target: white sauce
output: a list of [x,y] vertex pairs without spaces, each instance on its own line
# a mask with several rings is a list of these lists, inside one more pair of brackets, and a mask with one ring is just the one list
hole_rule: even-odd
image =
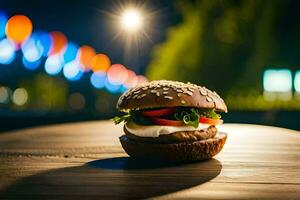
[[180,131],[193,131],[205,129],[209,127],[211,125],[207,124],[199,123],[198,127],[196,128],[195,128],[191,126],[178,126],[180,127],[172,126],[167,126],[151,125],[147,126],[141,125],[136,124],[131,122],[132,123],[127,123],[125,124],[125,128],[132,134],[142,137],[158,137],[161,135],[165,135]]

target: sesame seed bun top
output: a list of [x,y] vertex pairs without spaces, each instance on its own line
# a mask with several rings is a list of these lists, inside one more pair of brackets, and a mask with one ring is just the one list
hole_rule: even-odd
[[117,104],[117,108],[122,111],[126,112],[133,109],[151,108],[168,107],[187,107],[208,108],[215,109],[222,112],[227,112],[227,107],[225,103],[221,97],[217,93],[210,90],[204,87],[189,83],[185,83],[176,81],[158,80],[160,81],[153,81],[143,84],[137,86],[125,92],[119,99]]

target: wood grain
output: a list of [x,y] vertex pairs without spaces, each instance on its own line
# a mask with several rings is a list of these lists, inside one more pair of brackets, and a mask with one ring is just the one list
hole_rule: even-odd
[[204,162],[181,165],[163,165],[159,163],[141,162],[129,159],[119,144],[118,138],[122,133],[122,126],[114,126],[110,121],[94,121],[96,122],[76,123],[33,128],[0,134],[0,199],[141,199],[145,198],[164,199],[300,199],[300,136],[299,132],[286,129],[264,126],[240,124],[227,124],[219,127],[219,131],[228,132],[228,138],[224,148],[214,159]]

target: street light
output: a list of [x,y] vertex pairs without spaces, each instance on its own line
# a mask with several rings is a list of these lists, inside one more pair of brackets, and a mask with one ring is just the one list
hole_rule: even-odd
[[124,29],[128,31],[133,32],[139,30],[142,26],[143,19],[141,14],[138,10],[134,9],[127,9],[129,10],[125,10],[121,16],[121,24]]

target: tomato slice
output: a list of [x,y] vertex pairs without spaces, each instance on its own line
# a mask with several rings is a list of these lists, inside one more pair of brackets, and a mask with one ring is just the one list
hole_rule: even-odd
[[199,121],[200,123],[204,123],[212,125],[219,125],[223,123],[223,120],[219,119],[215,119],[203,117],[200,117]]
[[152,117],[150,118],[149,118],[153,123],[158,125],[173,126],[183,126],[185,125],[183,121],[174,120],[164,119],[156,117]]
[[160,109],[148,111],[142,111],[142,115],[150,117],[154,117],[158,116],[169,115],[175,113],[176,110],[173,108],[162,108],[164,109]]

